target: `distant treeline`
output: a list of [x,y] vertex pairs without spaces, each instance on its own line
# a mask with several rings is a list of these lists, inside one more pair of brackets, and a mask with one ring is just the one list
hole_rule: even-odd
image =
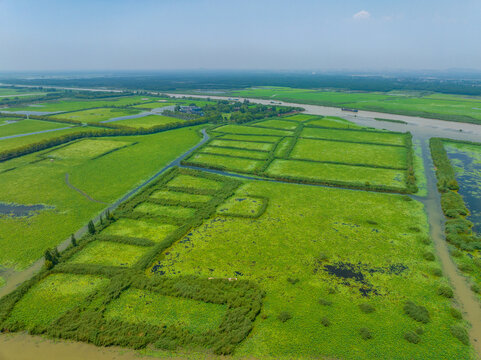
[[173,72],[142,73],[127,75],[119,73],[117,76],[73,79],[0,79],[4,83],[32,85],[76,87],[94,88],[105,87],[128,90],[142,89],[152,91],[183,91],[199,89],[236,89],[257,86],[278,86],[310,89],[315,88],[325,88],[342,89],[358,91],[377,91],[410,90],[470,95],[481,95],[481,80],[475,78],[471,80],[456,80],[446,77],[433,78],[401,75],[389,77],[379,76],[360,76],[341,74],[313,74],[309,72],[265,72],[243,71],[171,71]]

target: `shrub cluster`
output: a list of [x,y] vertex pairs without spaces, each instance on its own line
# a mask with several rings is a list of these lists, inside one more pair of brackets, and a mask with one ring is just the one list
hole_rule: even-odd
[[430,316],[428,311],[424,306],[418,305],[411,301],[407,301],[404,307],[404,311],[406,315],[417,321],[422,323],[426,323],[430,322]]

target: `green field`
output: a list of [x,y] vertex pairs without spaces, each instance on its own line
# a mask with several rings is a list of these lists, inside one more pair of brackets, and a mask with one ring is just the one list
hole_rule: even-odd
[[[9,120],[20,120],[17,122],[8,124],[0,126],[0,137],[4,137],[13,135],[24,134],[40,131],[50,130],[53,129],[64,128],[69,125],[53,122],[44,121],[38,120],[25,119],[17,118],[9,118]],[[0,117],[0,122],[2,119]]]
[[197,177],[190,175],[182,174],[169,181],[167,184],[168,187],[191,188],[196,189],[219,190],[223,185],[219,182],[214,180]]
[[135,211],[151,215],[158,216],[164,216],[178,218],[183,219],[187,218],[191,216],[195,213],[195,209],[188,208],[179,206],[169,206],[154,204],[155,203],[144,202],[135,207]]
[[253,135],[247,135],[231,134],[219,133],[219,139],[222,140],[235,140],[249,142],[247,141],[260,142],[264,142],[273,143],[277,142],[280,138],[280,137],[273,136]]
[[318,118],[319,117],[315,115],[303,114],[297,114],[295,115],[291,115],[286,117],[286,119],[288,119],[297,121],[301,122],[305,122],[312,119]]
[[[198,127],[191,127],[150,135],[107,138],[98,138],[94,140],[83,140],[61,148],[67,149],[78,144],[104,144],[124,146],[126,143],[135,144],[94,159],[87,157],[39,161],[44,153],[51,154],[50,150],[25,156],[0,163],[0,181],[2,188],[0,201],[8,203],[27,204],[45,204],[52,208],[41,211],[30,217],[0,217],[0,264],[7,267],[24,268],[40,257],[45,249],[58,244],[84,225],[101,210],[105,208],[105,204],[90,201],[65,183],[65,177],[68,172],[70,183],[96,200],[111,204],[199,141]],[[14,168],[6,173],[1,171]]]
[[358,165],[364,165],[399,168],[406,168],[407,149],[404,147],[377,145],[331,141],[312,139],[299,139],[294,148],[290,157],[294,159],[302,159],[318,161],[323,161],[339,163],[348,163]]
[[157,221],[147,220],[137,220],[125,218],[121,218],[101,232],[102,235],[142,238],[156,242],[162,241],[166,236],[177,228],[175,225],[167,224],[161,224]]
[[[451,335],[449,328],[457,322],[450,314],[451,301],[437,294],[437,287],[447,281],[431,275],[432,268],[440,265],[423,259],[423,252],[433,249],[421,241],[428,234],[428,227],[422,204],[415,201],[406,201],[406,197],[337,189],[320,188],[298,185],[276,184],[257,181],[247,183],[236,193],[236,197],[257,196],[268,196],[269,202],[266,213],[256,220],[235,217],[213,218],[196,229],[188,238],[190,247],[179,243],[170,249],[157,264],[163,264],[164,277],[179,273],[218,278],[235,277],[239,279],[255,280],[266,292],[262,313],[256,320],[253,332],[236,350],[236,357],[259,358],[325,358],[362,359],[384,358],[397,359],[470,359],[470,350]],[[407,299],[426,307],[431,319],[427,324],[416,322],[404,313],[403,307]],[[404,338],[405,333],[420,328],[424,331],[418,344],[409,343]],[[336,275],[329,270],[338,267],[352,269],[353,275]],[[367,328],[372,335],[371,339],[364,341],[359,333],[361,328]],[[367,303],[375,309],[373,313],[364,313],[358,306]],[[283,322],[278,319],[284,311],[292,318]]]
[[91,109],[58,114],[50,116],[51,118],[56,119],[64,119],[75,120],[85,122],[98,122],[124,116],[133,115],[140,113],[141,111],[137,109],[111,108],[94,108],[96,109]]
[[97,276],[89,275],[54,274],[47,277],[33,287],[15,306],[9,318],[9,322],[19,322],[25,325],[27,329],[37,326],[47,325],[70,309],[76,306],[86,298],[91,293],[96,289],[107,283],[108,281]]
[[267,175],[277,178],[282,178],[295,179],[313,182],[337,183],[342,186],[343,185],[354,184],[360,187],[364,185],[387,186],[400,190],[405,188],[405,175],[404,171],[360,166],[354,166],[339,164],[319,163],[308,161],[289,160],[275,159],[266,170]]
[[138,128],[150,128],[155,126],[172,124],[182,122],[182,120],[175,118],[158,115],[149,115],[141,117],[137,118],[117,121],[115,121],[114,124]]
[[280,120],[274,119],[276,120],[266,120],[258,122],[252,125],[256,126],[270,128],[274,128],[286,130],[293,130],[297,127],[298,123],[291,121]]
[[267,98],[297,103],[354,108],[358,109],[416,116],[422,116],[464,122],[481,123],[481,97],[469,97],[461,95],[450,95],[425,93],[423,96],[418,93],[402,92],[353,92],[313,90],[277,87],[266,87],[264,88],[247,89],[232,92],[231,95],[244,97]]
[[174,105],[174,104],[170,102],[166,102],[162,100],[163,101],[150,102],[132,106],[132,107],[136,108],[147,109],[152,110],[150,109],[160,108],[172,105]]
[[266,152],[249,150],[239,149],[226,148],[214,146],[206,146],[201,149],[200,152],[206,154],[222,155],[226,155],[236,157],[240,157],[258,159],[262,160],[267,158],[268,153]]
[[225,156],[209,154],[200,153],[196,153],[190,157],[186,161],[187,163],[202,167],[209,167],[231,171],[242,172],[247,173],[254,172],[262,166],[263,162],[260,160],[254,160],[242,158],[229,157]]
[[146,323],[154,325],[164,324],[168,325],[181,326],[194,333],[212,330],[219,326],[226,309],[223,305],[212,304],[183,298],[178,298],[160,295],[152,292],[134,289],[130,289],[126,291],[117,299],[110,304],[104,316],[108,319],[116,319],[131,323]]
[[103,139],[104,140],[94,139],[81,139],[81,140],[72,142],[64,146],[60,146],[55,150],[47,152],[43,155],[50,159],[61,160],[86,160],[95,158],[107,153],[109,153],[132,144],[132,143],[123,141]]
[[325,117],[306,121],[305,125],[311,125],[330,128],[354,129],[358,129],[363,127],[354,123],[339,117],[332,117],[328,116],[330,117]]
[[171,191],[160,190],[153,193],[151,197],[155,199],[161,199],[174,201],[187,202],[191,202],[195,203],[199,202],[204,203],[210,201],[212,197],[207,195],[195,194],[189,194],[181,192]]
[[283,130],[273,129],[268,129],[258,128],[250,126],[234,125],[226,125],[215,128],[215,132],[235,134],[256,135],[266,135],[283,136],[287,136],[292,134],[291,132]]
[[354,131],[331,129],[325,129],[305,127],[301,133],[301,137],[334,140],[358,142],[392,145],[405,146],[406,135],[402,134],[386,132]]
[[[271,143],[259,142],[255,142],[256,139],[252,137],[252,140],[244,141],[238,141],[224,140],[221,137],[219,140],[215,139],[210,142],[209,145],[223,147],[230,147],[248,150],[270,151],[274,145]],[[259,141],[263,140],[258,139]]]

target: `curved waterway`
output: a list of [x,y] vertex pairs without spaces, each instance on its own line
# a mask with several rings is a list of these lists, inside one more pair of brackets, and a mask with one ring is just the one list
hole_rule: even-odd
[[[481,125],[453,122],[424,118],[364,111],[353,114],[345,112],[338,108],[281,102],[275,101],[279,105],[303,107],[308,114],[343,117],[360,125],[393,131],[410,131],[415,141],[421,144],[427,181],[428,195],[424,197],[417,197],[425,206],[430,226],[430,232],[445,275],[449,280],[455,293],[455,299],[467,319],[471,323],[470,334],[471,342],[477,354],[481,355],[481,307],[471,290],[464,276],[460,273],[450,257],[444,234],[444,225],[445,219],[440,206],[440,196],[437,190],[434,169],[428,145],[429,137],[442,137],[460,140],[475,141],[481,141]],[[97,348],[87,344],[64,342],[53,342],[22,334],[14,335],[0,335],[0,360],[9,359],[15,360],[34,358],[38,360],[56,358],[77,359],[77,352],[82,355],[78,359],[92,358],[99,359],[134,359],[134,353],[120,353],[115,349]],[[140,186],[127,194],[109,208],[113,209],[169,168],[180,164],[180,161],[209,139],[203,129],[204,138],[200,143],[162,169],[150,179]],[[19,284],[33,275],[43,265],[40,259],[32,268],[38,266],[35,270],[27,269],[27,273],[16,279],[10,279],[5,287],[0,289],[0,297],[10,292]],[[182,94],[169,94],[176,97],[189,97],[219,99],[227,99],[229,97]],[[247,99],[253,103],[271,105],[271,100],[255,99]],[[373,120],[379,118],[404,121],[408,124],[402,124]],[[69,239],[61,245],[67,246]],[[26,357],[21,354],[31,355]]]

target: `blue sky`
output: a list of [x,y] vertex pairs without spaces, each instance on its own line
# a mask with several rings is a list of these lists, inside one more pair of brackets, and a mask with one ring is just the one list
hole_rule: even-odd
[[90,70],[151,69],[251,69],[371,70],[468,68],[481,69],[481,0],[367,0],[363,1],[351,0],[323,1],[318,0],[123,0],[0,0],[0,71],[17,70]]

